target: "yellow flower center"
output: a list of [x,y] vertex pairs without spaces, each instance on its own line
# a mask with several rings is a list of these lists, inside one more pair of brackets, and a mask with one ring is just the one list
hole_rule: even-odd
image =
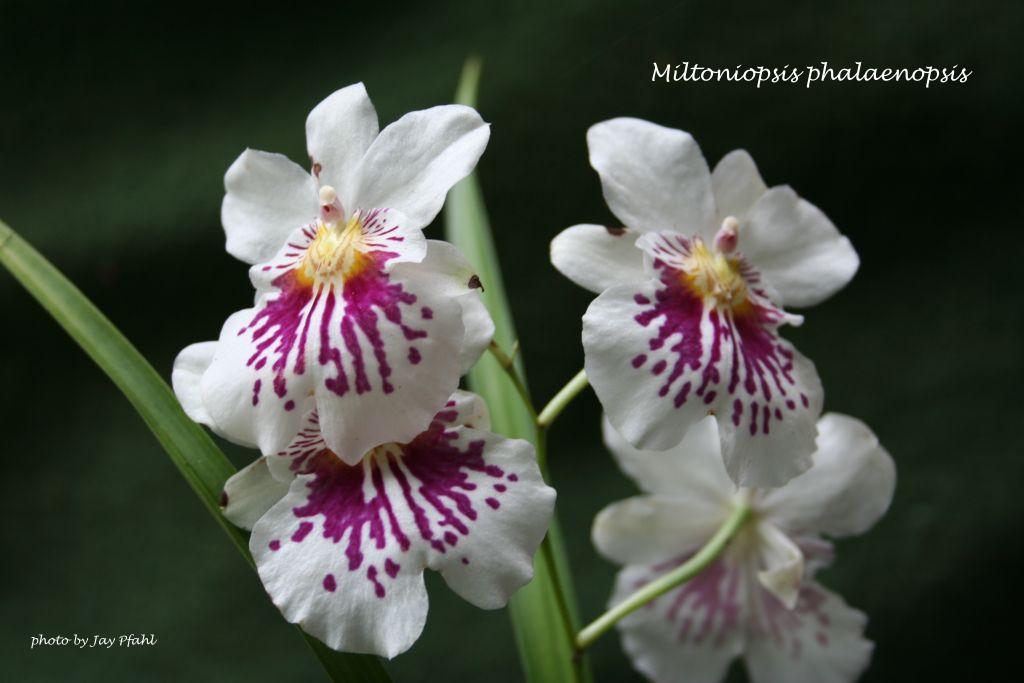
[[319,222],[316,236],[308,247],[305,255],[298,269],[299,278],[308,284],[327,282],[337,277],[346,280],[358,274],[370,263],[370,257],[361,249],[363,237],[363,225],[358,212],[345,222]]
[[700,238],[695,238],[691,245],[690,255],[684,261],[683,280],[701,297],[714,299],[717,305],[721,307],[735,308],[746,302],[747,292],[747,284],[741,273],[741,265],[739,259],[731,257],[721,251],[709,249]]

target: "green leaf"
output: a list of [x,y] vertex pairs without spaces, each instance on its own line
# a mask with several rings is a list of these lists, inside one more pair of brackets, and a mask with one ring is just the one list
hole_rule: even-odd
[[[215,521],[220,525],[248,564],[254,567],[245,535],[226,520],[219,509],[219,496],[225,481],[236,470],[205,431],[185,415],[169,386],[121,333],[77,288],[40,254],[0,220],[0,261],[113,381],[135,408]],[[344,654],[333,651],[308,634],[301,633],[333,681],[387,681],[391,680],[376,657]]]
[[[528,680],[534,682],[591,680],[586,665],[574,664],[574,646],[562,624],[557,601],[554,577],[538,551],[534,561],[535,578],[512,597],[509,607],[521,660]],[[485,207],[477,178],[474,173],[456,185],[448,195],[445,208],[445,237],[458,247],[475,268],[484,288],[482,297],[495,323],[495,340],[508,351],[517,338]],[[509,436],[531,440],[538,448],[540,464],[547,478],[542,442],[532,416],[524,405],[505,371],[491,354],[485,354],[468,375],[469,388],[484,397],[490,410],[495,431]],[[479,60],[471,59],[466,62],[456,95],[456,102],[475,107],[481,66]],[[548,534],[560,576],[569,577],[568,564],[557,520],[553,519]],[[578,624],[572,587],[569,582],[562,582],[562,589],[576,628]],[[525,369],[520,355],[516,359],[515,367],[525,384]]]

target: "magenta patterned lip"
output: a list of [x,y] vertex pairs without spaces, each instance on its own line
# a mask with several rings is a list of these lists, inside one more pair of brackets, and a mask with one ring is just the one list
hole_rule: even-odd
[[[367,215],[362,224],[364,248],[353,257],[355,264],[346,275],[322,280],[307,275],[305,262],[322,232],[309,225],[300,231],[298,240],[291,241],[277,262],[261,266],[262,272],[283,271],[271,280],[271,288],[278,290],[237,334],[250,336],[254,351],[245,364],[257,372],[269,364],[273,375],[272,389],[284,410],[293,410],[299,397],[289,395],[288,374],[303,375],[310,356],[318,364],[333,371],[333,376],[324,377],[322,387],[336,395],[343,396],[352,391],[359,395],[376,390],[388,395],[395,390],[391,378],[393,368],[380,329],[381,324],[396,325],[409,345],[403,354],[413,366],[422,360],[421,352],[413,343],[428,336],[428,332],[404,321],[418,314],[425,321],[433,318],[430,307],[415,308],[418,298],[400,283],[392,282],[385,268],[397,254],[387,250],[390,241],[403,239],[392,234],[396,226],[388,226],[387,210],[374,210]],[[253,380],[252,404],[256,406],[266,394],[260,378]]]
[[[742,637],[747,632],[755,638],[767,638],[788,657],[798,661],[802,656],[806,638],[812,638],[818,647],[826,649],[831,645],[828,635],[830,620],[823,608],[826,601],[826,594],[812,582],[806,582],[801,586],[795,606],[791,610],[745,571],[742,561],[724,555],[690,581],[645,606],[646,610],[656,610],[661,618],[672,625],[679,646],[721,650],[730,638]],[[629,585],[634,592],[689,559],[689,554],[643,568],[644,576],[633,580]]]
[[[443,554],[453,551],[479,517],[481,500],[489,510],[501,510],[500,498],[519,477],[485,461],[483,439],[474,439],[460,446],[458,433],[450,428],[459,418],[454,402],[449,402],[425,432],[407,444],[390,444],[373,449],[358,465],[347,465],[325,446],[316,413],[288,449],[277,456],[289,459],[289,469],[297,475],[312,475],[305,484],[307,491],[304,505],[293,508],[295,527],[269,543],[270,550],[276,552],[287,543],[303,544],[312,532],[343,547],[344,561],[322,580],[324,589],[333,593],[338,572],[361,572],[379,599],[387,596],[386,581],[396,579],[404,563],[403,556],[416,543],[426,543],[433,551]],[[366,543],[377,551],[389,549],[384,561],[364,566]],[[489,495],[482,495],[479,484],[470,478],[481,475],[493,481]],[[460,561],[468,565],[472,558],[463,556]]]
[[[775,333],[776,328],[788,319],[787,314],[772,304],[764,291],[760,289],[758,272],[739,257],[730,260],[725,278],[737,278],[725,285],[737,299],[725,302],[706,291],[696,281],[701,275],[685,268],[695,249],[705,249],[702,244],[674,234],[662,236],[652,251],[655,255],[652,265],[659,278],[653,299],[637,293],[633,300],[641,311],[634,315],[635,323],[652,331],[647,350],[632,357],[632,368],[664,378],[657,391],[660,397],[670,399],[676,409],[691,401],[699,401],[713,409],[718,405],[729,408],[731,423],[738,428],[744,425],[751,436],[771,434],[773,420],[781,423],[789,412],[809,409],[809,399],[800,390],[794,376],[794,353]],[[649,364],[649,353],[658,351],[668,356]]]

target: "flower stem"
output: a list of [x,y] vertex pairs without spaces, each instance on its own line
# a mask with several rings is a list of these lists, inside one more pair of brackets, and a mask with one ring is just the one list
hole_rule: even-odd
[[692,557],[674,570],[649,583],[609,610],[579,632],[575,639],[575,644],[578,651],[586,649],[619,621],[642,606],[694,577],[706,568],[719,556],[750,516],[751,508],[747,505],[742,503],[737,506],[710,540]]
[[[547,465],[547,432],[539,423],[536,412],[529,394],[516,369],[514,360],[519,347],[518,342],[514,344],[511,354],[504,351],[500,344],[492,340],[489,346],[490,351],[516,388],[524,406],[531,416],[536,428],[536,437],[535,442],[538,465],[545,482],[551,483]],[[576,626],[569,607],[550,534],[546,534],[541,545],[541,556],[547,571],[553,578],[552,584],[557,610],[569,643],[574,643]],[[578,678],[582,677],[582,660],[577,656],[572,663]],[[586,384],[584,375],[584,383],[575,393],[582,389]]]
[[516,369],[514,357],[518,350],[518,342],[514,345],[512,355],[506,353],[496,341],[492,340],[488,348],[490,352],[495,358],[508,376],[526,408],[534,420],[537,421],[537,414],[528,391],[525,386]]
[[537,425],[542,429],[546,429],[578,394],[588,386],[589,382],[585,370],[580,370],[548,403],[543,409],[537,418]]

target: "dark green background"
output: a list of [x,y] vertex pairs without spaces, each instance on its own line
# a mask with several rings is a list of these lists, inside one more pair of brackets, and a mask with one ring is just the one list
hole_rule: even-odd
[[[0,9],[0,215],[64,269],[165,375],[181,346],[215,336],[225,315],[252,301],[245,266],[225,254],[219,219],[223,171],[246,145],[304,158],[303,120],[311,107],[336,88],[364,79],[384,124],[407,111],[450,101],[461,62],[472,51],[486,60],[479,110],[493,125],[491,143],[479,167],[537,401],[548,398],[582,363],[579,319],[591,296],[559,277],[547,262],[547,242],[570,223],[612,221],[586,157],[585,130],[596,121],[616,115],[638,116],[693,132],[711,162],[736,146],[750,149],[769,184],[789,183],[823,209],[856,245],[863,263],[855,282],[786,335],[817,364],[827,389],[827,408],[856,415],[872,426],[899,464],[899,484],[890,514],[866,537],[839,542],[839,560],[823,579],[871,617],[867,634],[879,644],[868,680],[963,680],[997,664],[1018,678],[1023,513],[1020,166],[1014,146],[1021,113],[1021,3],[984,1],[886,3],[538,2],[499,6],[470,0],[445,4],[305,3],[292,9],[170,3],[159,9],[109,3],[6,3]],[[125,400],[11,279],[0,272],[0,423],[3,439],[0,673],[5,680],[320,680],[316,662],[265,597],[256,578],[207,516]],[[589,521],[601,507],[634,491],[599,445],[597,402],[587,393],[559,421],[551,438],[553,471],[583,615],[596,617],[608,595],[614,568],[596,555],[588,540]],[[389,666],[399,681],[520,679],[506,613],[473,609],[431,577],[431,614],[422,640]],[[857,59],[876,66],[964,65],[975,71],[966,85],[828,84],[813,87],[650,83],[652,61],[697,61],[713,65],[847,63]],[[29,650],[29,636],[37,634],[156,632],[158,646],[128,651]],[[624,681],[635,677],[612,634],[592,651],[600,681]],[[233,448],[239,466],[253,455]]]

